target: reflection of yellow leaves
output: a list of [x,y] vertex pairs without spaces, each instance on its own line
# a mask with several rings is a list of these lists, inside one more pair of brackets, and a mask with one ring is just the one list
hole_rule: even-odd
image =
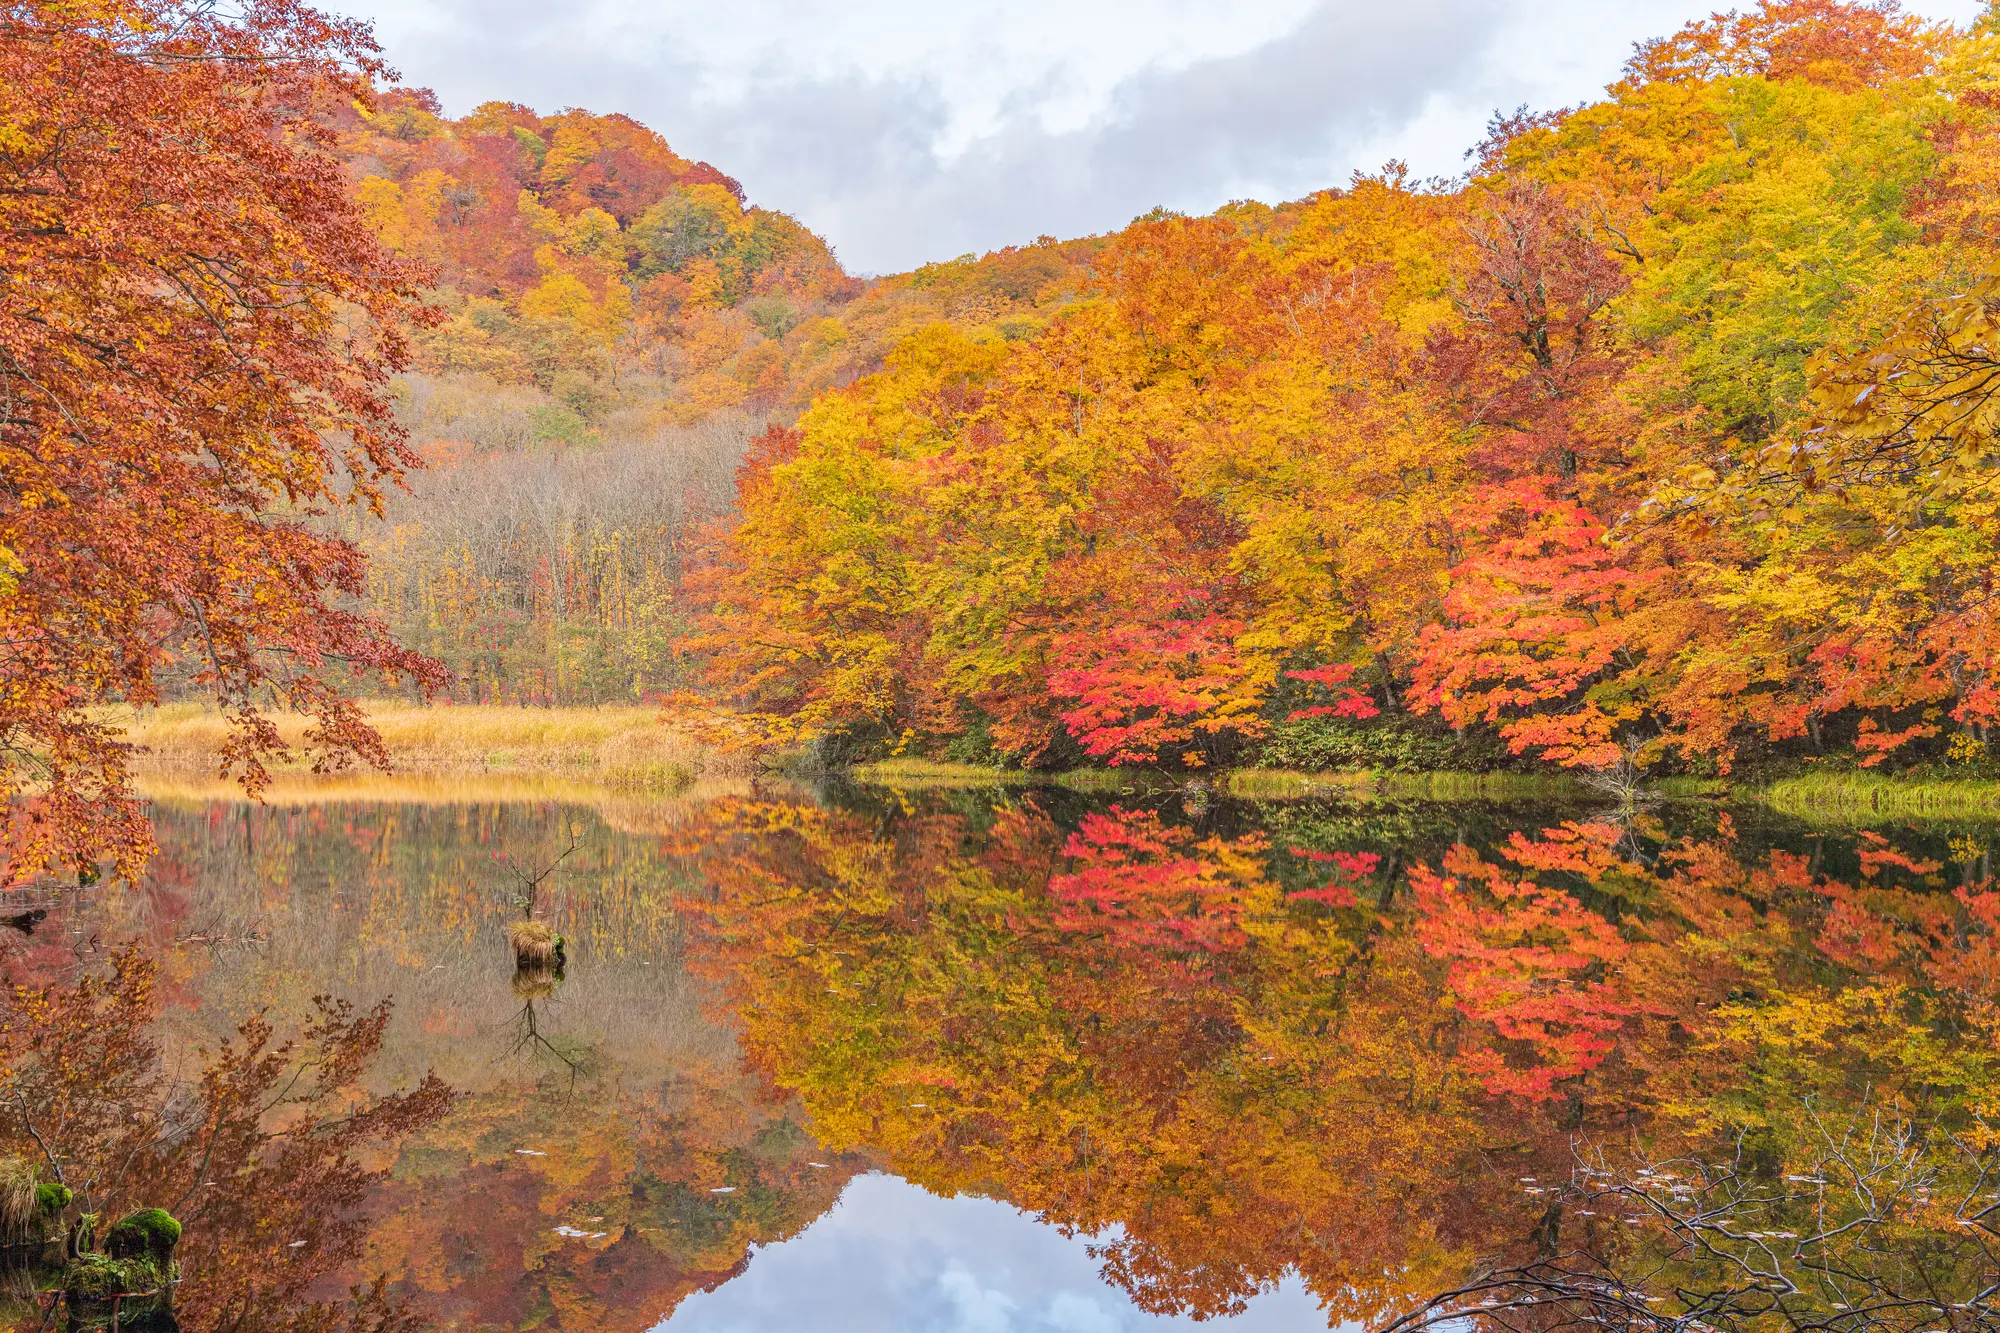
[[1973,1104],[1972,1111],[1975,1119],[1963,1132],[1963,1137],[1969,1149],[1976,1152],[1986,1153],[2000,1147],[2000,1101],[1982,1100]]

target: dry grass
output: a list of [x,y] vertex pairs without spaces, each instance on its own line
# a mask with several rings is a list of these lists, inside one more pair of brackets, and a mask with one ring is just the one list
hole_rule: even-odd
[[[436,806],[480,804],[556,804],[590,809],[611,828],[632,834],[661,835],[683,825],[703,807],[719,797],[748,795],[755,789],[748,780],[731,778],[703,779],[670,794],[609,785],[589,779],[531,773],[393,774],[364,773],[325,777],[304,773],[280,773],[261,794],[262,803],[283,809],[335,803]],[[160,804],[188,806],[247,801],[241,786],[208,773],[166,770],[141,771],[135,777],[135,788],[143,798]],[[774,790],[767,780],[760,789]]]
[[31,1227],[37,1215],[37,1174],[33,1165],[16,1158],[0,1158],[0,1244],[19,1244],[31,1240]]
[[509,927],[509,938],[519,969],[544,968],[552,965],[555,957],[557,936],[553,928],[543,921],[516,921]]
[[[543,774],[587,777],[602,785],[661,791],[679,790],[699,779],[748,775],[747,758],[721,755],[660,724],[656,710],[634,706],[546,709],[480,705],[420,707],[391,700],[364,704],[370,720],[387,745],[397,772],[408,774]],[[229,733],[226,718],[199,704],[173,704],[135,714],[127,708],[104,713],[140,749],[133,762],[139,771],[214,772]],[[309,719],[283,713],[273,719],[296,757],[273,771],[299,771],[308,767],[302,748]]]

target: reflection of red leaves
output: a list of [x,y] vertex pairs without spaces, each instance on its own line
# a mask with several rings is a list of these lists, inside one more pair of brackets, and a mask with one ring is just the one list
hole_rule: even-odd
[[1875,972],[1885,969],[1903,955],[1905,947],[1896,922],[1854,900],[1842,886],[1826,885],[1827,890],[1841,889],[1813,942],[1829,959],[1863,972]]
[[1373,875],[1384,859],[1378,853],[1321,852],[1295,847],[1287,850],[1294,857],[1318,863],[1331,863],[1335,868],[1336,878],[1321,888],[1295,891],[1286,894],[1288,900],[1317,902],[1336,907],[1349,907],[1357,905],[1357,899],[1351,887],[1353,883]]
[[1977,887],[1958,890],[1954,896],[1955,904],[1963,914],[1962,921],[1944,924],[1957,927],[1937,932],[1933,937],[1925,970],[1939,983],[1951,987],[1990,1006],[2000,1001],[2000,892],[1993,889],[1990,881]]
[[1863,831],[1860,836],[1861,845],[1858,852],[1864,878],[1873,880],[1878,877],[1882,868],[1891,866],[1906,870],[1919,877],[1933,875],[1941,869],[1941,862],[1912,858],[1893,849],[1881,835],[1870,831]]
[[1150,811],[1129,811],[1114,805],[1107,814],[1089,814],[1064,848],[1073,870],[1050,877],[1048,891],[1057,908],[1054,921],[1066,931],[1102,931],[1117,943],[1146,947],[1191,948],[1213,953],[1239,947],[1248,939],[1240,924],[1252,892],[1261,883],[1257,859],[1265,844],[1256,834],[1233,840],[1211,838],[1197,843],[1191,830],[1165,825]]
[[1463,1058],[1491,1092],[1544,1101],[1558,1095],[1557,1084],[1593,1070],[1615,1050],[1614,1034],[1647,1008],[1624,995],[1622,986],[1603,974],[1628,955],[1629,948],[1613,926],[1561,891],[1510,876],[1463,847],[1446,854],[1444,876],[1420,865],[1410,873],[1420,915],[1416,935],[1428,954],[1451,962],[1448,983],[1460,1010],[1507,1040],[1526,1045],[1525,1059],[1508,1060],[1499,1050],[1475,1050]]
[[1603,823],[1581,823],[1570,821],[1558,827],[1542,830],[1539,836],[1532,838],[1520,832],[1511,833],[1508,846],[1500,853],[1509,861],[1527,870],[1562,871],[1594,878],[1622,864],[1624,859],[1614,850],[1623,833],[1617,826]]

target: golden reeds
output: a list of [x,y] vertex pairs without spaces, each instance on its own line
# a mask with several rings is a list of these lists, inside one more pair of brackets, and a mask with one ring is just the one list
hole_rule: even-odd
[[[477,774],[528,773],[587,777],[609,786],[673,791],[703,777],[748,776],[751,762],[745,757],[721,754],[662,724],[655,709],[636,706],[529,708],[483,705],[416,706],[394,701],[364,702],[364,711],[386,745],[398,772],[413,774]],[[172,704],[139,712],[127,708],[99,710],[99,719],[119,728],[136,747],[135,769],[173,772],[214,771],[230,733],[227,718],[200,704]],[[284,743],[297,749],[299,766],[306,762],[305,735],[312,721],[299,715],[279,714],[272,718]]]
[[536,921],[516,921],[510,926],[509,936],[518,968],[546,968],[554,965],[561,947],[561,939],[547,923]]
[[34,1226],[39,1211],[37,1189],[38,1183],[36,1170],[31,1164],[16,1158],[0,1158],[0,1245],[19,1245],[35,1239]]

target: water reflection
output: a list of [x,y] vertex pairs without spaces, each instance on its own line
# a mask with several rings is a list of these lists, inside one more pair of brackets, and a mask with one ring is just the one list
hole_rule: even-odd
[[[187,1065],[259,1011],[284,1030],[322,993],[363,1010],[394,999],[366,1084],[380,1092],[436,1072],[460,1093],[450,1114],[368,1161],[385,1172],[354,1212],[362,1244],[308,1294],[320,1300],[372,1276],[437,1325],[571,1328],[871,1326],[1128,1327],[1215,1317],[1260,1327],[1328,1324],[1853,1330],[1992,1329],[2000,1210],[2000,895],[1985,876],[1988,829],[1819,830],[1754,812],[1687,806],[1619,825],[1570,809],[1408,803],[1096,801],[1054,792],[923,795],[836,792],[725,796],[670,808],[547,802],[303,802],[263,809],[204,799],[161,804],[162,859],[145,887],[64,902],[5,955],[14,981],[76,976],[128,941],[157,963],[166,1049]],[[566,967],[519,987],[520,868],[551,864],[525,910],[566,940]]]
[[[741,1277],[713,1291],[693,1295],[659,1326],[663,1333],[762,1333],[773,1329],[860,1333],[887,1329],[974,1333],[1132,1333],[1202,1327],[1190,1318],[1145,1313],[1103,1282],[1090,1240],[1064,1234],[1001,1202],[971,1197],[939,1198],[893,1176],[870,1174],[852,1180],[833,1209],[795,1238],[757,1253]],[[1325,1324],[1317,1302],[1295,1278],[1256,1298],[1229,1328],[1240,1333],[1293,1333]]]

